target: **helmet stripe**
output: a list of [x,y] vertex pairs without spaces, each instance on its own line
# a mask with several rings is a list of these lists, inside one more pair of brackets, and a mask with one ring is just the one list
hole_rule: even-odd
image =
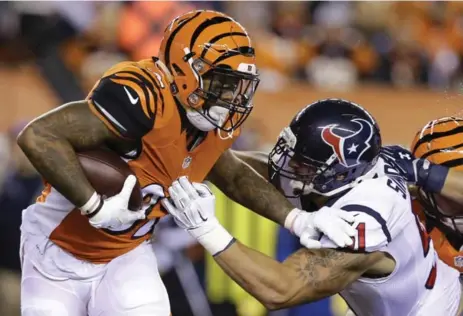
[[192,35],[190,42],[190,50],[192,50],[195,43],[197,39],[204,30],[213,25],[220,24],[226,22],[230,22],[234,21],[231,18],[223,16],[219,16],[208,19],[201,23],[195,30]]
[[242,46],[234,49],[223,54],[216,59],[212,64],[215,65],[222,61],[234,56],[239,55],[254,55],[254,50],[252,47],[246,46]]
[[172,33],[168,39],[166,43],[165,54],[164,59],[167,67],[171,66],[170,65],[170,49],[174,39],[177,33],[187,24],[200,15],[200,14],[205,11],[200,11],[191,17],[191,18],[181,21],[177,27]]
[[423,144],[442,137],[451,136],[463,132],[463,126],[459,126],[457,127],[452,129],[444,132],[435,132],[431,134],[426,135],[419,139],[415,145],[414,146],[412,152],[415,153],[419,146]]
[[435,149],[423,154],[423,155],[418,158],[428,159],[432,158],[431,156],[435,154],[437,154],[443,152],[455,150],[459,148],[463,147],[463,143],[461,143],[454,145],[450,145],[446,147]]
[[[230,33],[225,33],[218,35],[209,41],[210,44],[213,44],[228,36],[232,37],[235,36],[245,37],[249,36],[245,33],[239,32],[232,32]],[[204,58],[208,51],[205,46],[201,54],[201,58]]]
[[457,167],[462,165],[463,163],[463,158],[460,158],[456,159],[450,160],[440,164],[441,165],[445,166],[449,168]]

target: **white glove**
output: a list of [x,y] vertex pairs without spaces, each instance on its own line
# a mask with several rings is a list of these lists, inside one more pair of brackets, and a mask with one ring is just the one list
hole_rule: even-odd
[[120,193],[116,195],[103,200],[101,196],[95,192],[86,204],[80,208],[82,214],[88,217],[91,225],[97,228],[103,228],[114,229],[119,228],[123,225],[131,224],[138,220],[145,219],[146,215],[144,210],[133,211],[128,209],[128,206],[131,194],[136,183],[136,177],[130,174],[125,181],[122,189]]
[[162,204],[173,217],[178,226],[188,231],[207,250],[213,255],[218,254],[230,245],[234,239],[220,224],[215,216],[215,197],[205,184],[197,183],[190,183],[187,177],[184,176],[173,182],[171,187],[167,188],[173,204],[166,198],[161,201]]
[[344,248],[353,244],[352,237],[356,235],[357,231],[352,226],[355,220],[353,214],[339,209],[325,206],[314,212],[308,212],[297,209],[293,209],[288,215],[284,226],[300,238],[300,243],[307,248],[312,249],[321,248],[320,236],[321,232],[334,242],[339,248]]

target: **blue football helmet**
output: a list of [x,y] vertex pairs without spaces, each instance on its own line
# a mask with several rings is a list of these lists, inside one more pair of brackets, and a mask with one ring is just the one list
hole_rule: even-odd
[[374,118],[362,107],[352,102],[339,99],[328,99],[318,101],[307,106],[296,114],[288,127],[284,128],[269,156],[269,177],[273,183],[279,182],[280,177],[289,178],[294,194],[286,197],[295,197],[312,193],[327,196],[332,196],[350,189],[360,181],[367,177],[367,173],[376,165],[381,147],[381,137],[379,128]]

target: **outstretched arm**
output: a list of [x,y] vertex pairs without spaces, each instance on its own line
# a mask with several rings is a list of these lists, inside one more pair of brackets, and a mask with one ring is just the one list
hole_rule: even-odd
[[88,181],[76,156],[76,151],[99,147],[107,142],[116,140],[118,137],[109,130],[102,121],[91,112],[87,101],[79,101],[64,105],[45,114],[35,119],[22,131],[17,140],[18,144],[39,173],[56,189],[60,192],[75,205],[80,206],[85,204],[95,191]]
[[230,277],[269,309],[280,309],[315,301],[336,294],[358,278],[383,257],[382,253],[352,253],[341,250],[327,249],[318,249],[314,250],[302,249],[293,254],[282,263],[240,243],[236,243],[214,257],[216,261]]
[[[173,182],[169,190],[170,198],[160,202],[175,219],[177,224],[188,231],[211,254],[226,273],[247,291],[259,300],[269,309],[277,309],[312,301],[329,296],[340,291],[366,271],[370,267],[383,257],[382,253],[351,253],[340,250],[326,249],[311,250],[302,249],[290,256],[283,264],[236,241],[220,224],[215,216],[215,198],[206,185],[195,183],[191,184],[185,176]],[[324,222],[335,223],[336,216],[326,215]]]
[[235,244],[216,256],[214,258],[226,273],[241,286],[263,303],[269,309],[280,309],[314,301],[330,296],[339,292],[352,282],[359,278],[370,267],[384,256],[380,253],[352,253],[341,250],[327,249],[318,249],[314,250],[302,249],[293,254],[281,263],[236,241]]
[[[218,160],[209,174],[207,179],[215,185],[225,194],[233,200],[258,214],[278,223],[284,226],[286,217],[294,207],[290,203],[282,194],[260,174],[264,170],[261,163],[259,173],[255,170],[247,163],[237,157],[236,152],[228,149]],[[244,156],[238,152],[238,155]]]
[[439,193],[446,197],[459,203],[463,204],[463,171],[456,170],[444,165],[439,165],[422,158],[416,158],[406,149],[400,146],[385,146],[382,150],[382,158],[395,169],[409,182],[423,188],[426,192]]
[[240,159],[246,163],[253,168],[256,172],[267,180],[268,180],[268,154],[264,152],[256,151],[233,151],[236,157]]

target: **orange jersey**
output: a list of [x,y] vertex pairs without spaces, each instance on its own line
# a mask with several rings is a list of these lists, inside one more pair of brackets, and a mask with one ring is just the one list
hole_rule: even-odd
[[[97,229],[90,225],[87,218],[83,215],[53,189],[48,188],[43,196],[39,198],[36,207],[46,208],[49,202],[50,213],[60,204],[60,210],[66,214],[54,220],[56,226],[51,230],[49,237],[53,242],[76,257],[96,263],[105,263],[131,250],[151,237],[155,223],[166,214],[161,208],[160,199],[167,194],[167,189],[175,179],[186,174],[192,182],[202,182],[222,153],[230,147],[240,131],[235,129],[233,138],[222,139],[217,131],[199,132],[203,138],[196,138],[189,133],[183,110],[176,102],[169,89],[169,85],[165,79],[164,75],[152,60],[144,60],[139,62],[124,62],[116,65],[107,71],[89,94],[88,99],[91,110],[115,133],[121,137],[129,139],[142,139],[137,157],[128,162],[141,184],[144,200],[144,206],[147,211],[147,219],[139,221],[115,231]],[[198,140],[199,144],[189,151],[188,144],[192,138]]]
[[[434,227],[429,233],[429,235],[433,242],[434,247],[440,259],[450,266],[456,269],[461,273],[463,273],[463,251],[456,250],[449,242],[444,234],[438,228]],[[424,225],[426,221],[426,217],[424,212],[423,207],[418,200],[413,200],[413,212],[419,217]]]

